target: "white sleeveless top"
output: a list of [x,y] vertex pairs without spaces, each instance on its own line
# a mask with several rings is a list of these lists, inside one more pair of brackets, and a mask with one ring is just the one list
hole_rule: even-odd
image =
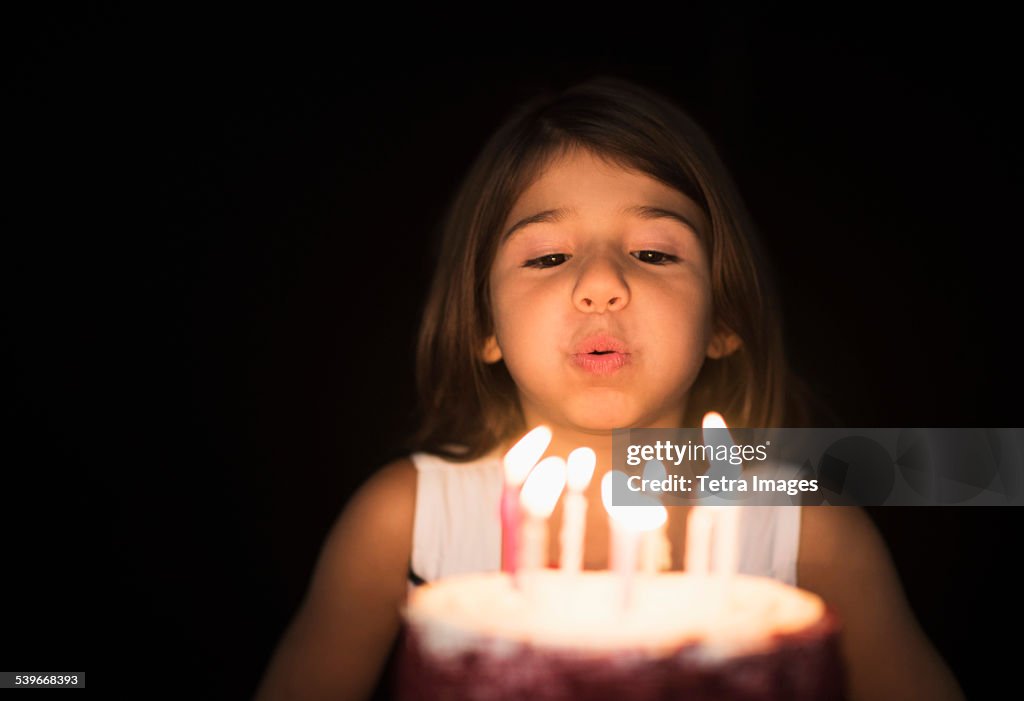
[[[465,463],[451,462],[432,454],[416,453],[410,456],[418,472],[411,565],[411,574],[427,582],[458,573],[496,571],[500,569],[501,534],[500,503],[503,480],[503,469],[500,457],[488,457]],[[739,572],[770,577],[795,587],[800,527],[800,506],[736,506],[744,511],[741,517]]]

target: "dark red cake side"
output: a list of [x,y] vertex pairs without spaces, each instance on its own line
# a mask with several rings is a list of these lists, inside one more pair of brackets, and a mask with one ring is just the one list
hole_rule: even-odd
[[447,656],[428,652],[415,628],[405,628],[397,671],[397,693],[399,701],[557,701],[654,700],[685,699],[689,701],[735,700],[752,701],[831,701],[843,699],[845,682],[840,654],[838,619],[830,610],[819,622],[796,633],[774,636],[770,651],[709,662],[695,644],[683,647],[673,654],[654,658],[646,653],[577,653],[522,645],[507,647],[498,655],[482,645],[480,650]]

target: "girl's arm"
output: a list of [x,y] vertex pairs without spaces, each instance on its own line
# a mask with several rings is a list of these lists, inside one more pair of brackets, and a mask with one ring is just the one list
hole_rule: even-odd
[[357,491],[328,536],[303,603],[278,646],[257,692],[256,701],[296,701],[366,699],[371,695],[400,627],[399,609],[405,598],[411,549],[416,489],[416,471],[410,461],[402,460],[386,466]]
[[799,550],[798,585],[823,597],[840,615],[843,628],[841,640],[851,701],[898,699],[963,700],[963,695],[954,677],[922,631],[907,603],[886,546],[870,519],[860,507],[803,507]]

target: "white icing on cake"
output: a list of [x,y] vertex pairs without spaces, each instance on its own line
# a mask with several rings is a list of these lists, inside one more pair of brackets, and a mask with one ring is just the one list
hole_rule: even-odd
[[769,649],[774,635],[798,632],[820,621],[825,613],[824,603],[816,595],[767,578],[739,575],[728,577],[668,572],[655,575],[635,575],[628,607],[623,607],[622,579],[610,571],[590,571],[570,576],[555,569],[520,573],[520,588],[515,588],[508,574],[496,573],[457,575],[420,587],[411,594],[403,615],[419,634],[426,652],[446,656],[472,651],[501,655],[512,653],[522,645],[560,649],[580,654],[631,651],[648,656],[672,655],[685,645],[689,653],[710,661]]

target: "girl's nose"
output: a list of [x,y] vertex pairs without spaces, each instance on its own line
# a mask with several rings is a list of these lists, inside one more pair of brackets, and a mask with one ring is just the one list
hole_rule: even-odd
[[573,303],[581,311],[589,313],[597,313],[620,310],[629,304],[630,294],[629,289],[620,271],[612,262],[601,256],[585,263],[582,267],[573,292]]

